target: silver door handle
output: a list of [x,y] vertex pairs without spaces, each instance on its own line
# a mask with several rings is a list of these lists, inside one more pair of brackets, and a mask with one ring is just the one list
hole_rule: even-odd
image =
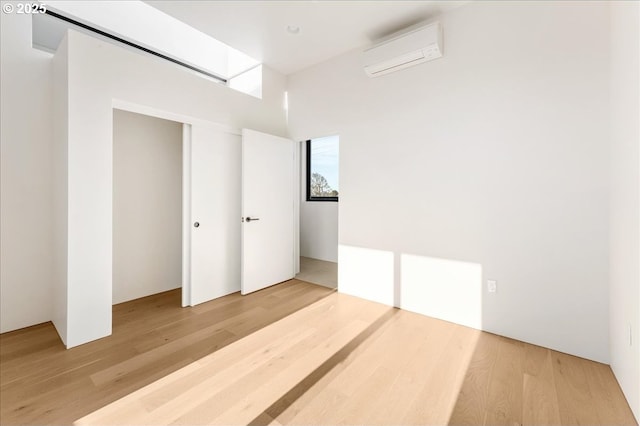
[[259,218],[255,218],[247,217],[246,220],[246,222],[256,221],[260,220]]

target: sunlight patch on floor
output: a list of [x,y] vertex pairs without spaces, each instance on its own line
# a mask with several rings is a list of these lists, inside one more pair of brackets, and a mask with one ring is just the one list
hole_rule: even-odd
[[341,294],[333,294],[207,356],[74,422],[76,425],[99,424],[247,424],[259,416],[271,405],[392,309],[388,307]]

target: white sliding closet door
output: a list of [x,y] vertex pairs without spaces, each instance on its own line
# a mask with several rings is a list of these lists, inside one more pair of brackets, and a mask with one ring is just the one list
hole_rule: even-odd
[[190,291],[183,298],[183,305],[195,305],[240,290],[240,261],[241,149],[240,135],[228,132],[214,125],[194,124],[190,128],[191,135],[190,154],[191,181],[185,184],[190,192],[190,212],[185,212],[185,216],[191,219],[184,226],[189,228],[190,241],[185,241],[185,246],[189,247],[190,267],[190,277],[184,277],[190,284]]

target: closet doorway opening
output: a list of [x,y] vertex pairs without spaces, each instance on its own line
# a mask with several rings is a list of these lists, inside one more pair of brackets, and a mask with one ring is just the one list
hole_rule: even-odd
[[113,234],[112,305],[162,293],[162,301],[181,306],[182,288],[183,190],[183,123],[168,120],[118,109],[113,109]]
[[301,183],[300,224],[300,270],[296,278],[308,282],[334,288],[338,287],[338,215],[340,194],[339,177],[339,135],[310,139],[301,143],[301,156],[300,175]]

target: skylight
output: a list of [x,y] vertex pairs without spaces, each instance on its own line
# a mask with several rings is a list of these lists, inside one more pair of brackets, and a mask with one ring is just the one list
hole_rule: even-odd
[[[46,1],[46,7],[49,12],[87,26],[158,54],[175,62],[185,64],[190,68],[200,70],[210,76],[214,76],[231,87],[249,94],[260,97],[261,90],[255,88],[261,85],[261,72],[260,62],[169,15],[141,1],[135,0],[117,1]],[[54,32],[52,28],[61,27],[60,23],[53,23],[51,15],[34,18],[34,45],[56,50],[59,39],[53,49],[46,45]],[[237,78],[243,80],[243,84],[236,84],[233,80]],[[249,84],[245,83],[249,79],[253,81]],[[250,90],[242,89],[250,86]]]

